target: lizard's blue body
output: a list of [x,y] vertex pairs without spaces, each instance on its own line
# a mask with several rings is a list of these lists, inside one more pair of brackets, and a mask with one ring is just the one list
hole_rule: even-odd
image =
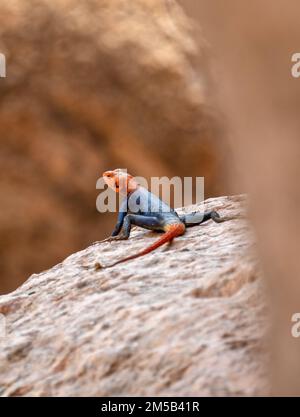
[[146,254],[152,251],[165,243],[170,242],[177,236],[182,235],[187,227],[198,225],[212,218],[216,222],[224,221],[215,210],[207,211],[203,213],[198,212],[184,215],[179,215],[170,207],[155,195],[150,192],[146,189],[137,184],[132,176],[119,170],[105,172],[103,176],[107,184],[117,192],[121,192],[125,195],[119,211],[117,223],[110,238],[104,240],[107,241],[128,239],[130,235],[131,227],[135,225],[146,229],[165,232],[163,236],[153,244],[139,253],[131,255],[112,264],[109,267]]

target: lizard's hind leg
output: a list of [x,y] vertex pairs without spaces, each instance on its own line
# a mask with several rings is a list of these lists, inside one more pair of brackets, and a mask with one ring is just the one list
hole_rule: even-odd
[[214,210],[209,210],[211,211],[199,212],[195,212],[179,216],[181,220],[187,227],[191,227],[205,222],[211,219],[215,222],[218,223],[222,223],[231,220],[235,220],[244,218],[245,217],[241,215],[225,216],[221,217],[218,212]]
[[180,218],[184,223],[187,227],[190,227],[198,225],[212,219],[215,221],[220,218],[219,214],[214,210],[209,210],[211,211],[199,212],[195,212],[187,214],[180,216]]

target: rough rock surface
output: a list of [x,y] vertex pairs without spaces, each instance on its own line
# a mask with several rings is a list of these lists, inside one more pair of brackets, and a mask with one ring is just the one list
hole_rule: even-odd
[[[71,256],[48,271],[33,275],[17,290],[0,298],[0,311],[7,318],[7,336],[1,339],[0,362],[0,388],[2,396],[23,396],[150,395],[245,395],[265,393],[268,387],[265,368],[266,354],[262,340],[266,327],[266,311],[260,274],[256,259],[254,239],[247,220],[241,219],[219,224],[211,222],[190,229],[170,246],[163,247],[145,257],[122,264],[108,270],[95,271],[93,266],[96,261],[107,262],[143,248],[157,238],[156,234],[139,229],[133,231],[130,241],[96,244]],[[244,196],[235,196],[206,200],[206,208],[216,208],[224,215],[239,213],[244,209]],[[195,210],[195,205],[185,210]]]

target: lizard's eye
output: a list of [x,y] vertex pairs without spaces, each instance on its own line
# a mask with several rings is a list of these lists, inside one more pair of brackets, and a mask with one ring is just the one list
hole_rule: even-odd
[[113,175],[114,174],[110,171],[106,171],[101,175],[105,178],[111,178]]

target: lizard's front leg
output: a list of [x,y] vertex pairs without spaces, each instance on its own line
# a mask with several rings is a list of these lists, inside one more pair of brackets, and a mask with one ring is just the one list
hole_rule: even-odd
[[118,221],[118,222],[111,236],[107,238],[100,242],[109,242],[121,240],[126,240],[129,238],[131,229],[131,223],[132,225],[134,215],[126,214],[128,215],[123,216],[121,221]]
[[124,219],[123,224],[121,231],[118,236],[116,236],[115,240],[124,240],[129,238],[132,226],[135,225],[144,228],[152,230],[157,230],[161,228],[162,226],[161,221],[162,220],[154,216],[148,216],[132,214],[127,214]]

